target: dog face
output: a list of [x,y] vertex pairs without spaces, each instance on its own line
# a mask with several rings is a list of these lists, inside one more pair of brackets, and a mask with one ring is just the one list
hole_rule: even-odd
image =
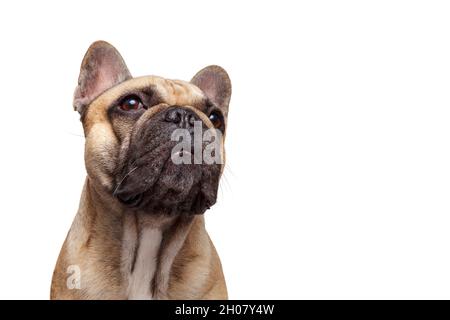
[[[201,214],[215,203],[219,179],[222,171],[225,156],[223,147],[231,89],[230,79],[225,71],[217,66],[210,66],[197,73],[190,82],[166,79],[154,76],[132,78],[122,58],[116,49],[106,42],[95,42],[88,50],[82,62],[79,79],[74,98],[74,108],[80,112],[86,139],[85,150],[85,161],[88,175],[95,183],[103,188],[124,207],[156,214]],[[177,148],[179,141],[173,139],[173,133],[182,130],[191,140],[197,131],[208,132],[210,139],[195,146],[190,143],[190,148]],[[214,140],[214,156],[220,160],[213,163],[198,162],[193,160],[195,151],[203,153]],[[192,161],[180,163],[174,160],[178,156]]]

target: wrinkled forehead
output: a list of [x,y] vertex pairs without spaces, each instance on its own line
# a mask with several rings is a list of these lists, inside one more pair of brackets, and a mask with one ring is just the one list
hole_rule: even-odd
[[196,86],[188,82],[180,80],[172,80],[154,76],[146,76],[144,77],[134,78],[124,82],[110,89],[97,98],[94,105],[108,106],[117,99],[125,95],[134,93],[140,90],[144,90],[157,96],[160,103],[166,103],[170,105],[191,106],[195,106],[205,100],[205,97],[202,91]]

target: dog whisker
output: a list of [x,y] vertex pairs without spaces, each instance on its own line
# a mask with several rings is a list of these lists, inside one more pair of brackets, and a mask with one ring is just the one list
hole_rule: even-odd
[[84,135],[72,132],[65,132],[70,135],[84,138]]
[[126,178],[139,167],[135,167],[131,169],[120,181],[117,185],[113,193],[113,196],[116,196],[116,194],[118,190],[118,189]]

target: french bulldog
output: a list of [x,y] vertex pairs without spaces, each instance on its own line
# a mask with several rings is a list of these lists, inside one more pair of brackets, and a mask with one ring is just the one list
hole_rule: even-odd
[[[225,153],[223,149],[231,91],[231,81],[225,70],[218,66],[209,66],[198,72],[191,81],[171,80],[156,76],[132,77],[120,53],[108,42],[98,41],[90,46],[82,62],[73,104],[80,115],[85,137],[85,165],[87,173],[78,211],[63,245],[53,274],[50,298],[56,299],[227,299],[227,290],[219,256],[205,228],[204,214],[216,201],[219,180],[224,167]],[[177,163],[174,158],[181,157],[192,159],[197,151],[205,151],[208,143],[204,141],[195,147],[176,149],[178,142],[172,138],[175,130],[182,130],[192,137],[198,127],[202,131],[213,130],[211,136],[218,146],[213,153],[220,160],[212,163],[188,161]]]

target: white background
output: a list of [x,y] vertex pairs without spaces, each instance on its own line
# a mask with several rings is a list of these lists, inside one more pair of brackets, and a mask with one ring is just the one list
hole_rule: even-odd
[[227,141],[227,165],[217,205],[207,213],[207,227],[221,257],[231,299],[398,298],[450,298],[450,5],[444,1],[236,1],[178,1],[79,1],[3,1],[0,5],[0,134],[1,138],[0,229],[0,298],[47,299],[54,265],[62,243],[76,212],[85,175],[81,124],[72,108],[72,97],[82,57],[90,43],[99,39],[107,40],[120,50],[134,76],[152,74],[188,80],[201,68],[210,64],[219,64],[229,71],[233,85]]

